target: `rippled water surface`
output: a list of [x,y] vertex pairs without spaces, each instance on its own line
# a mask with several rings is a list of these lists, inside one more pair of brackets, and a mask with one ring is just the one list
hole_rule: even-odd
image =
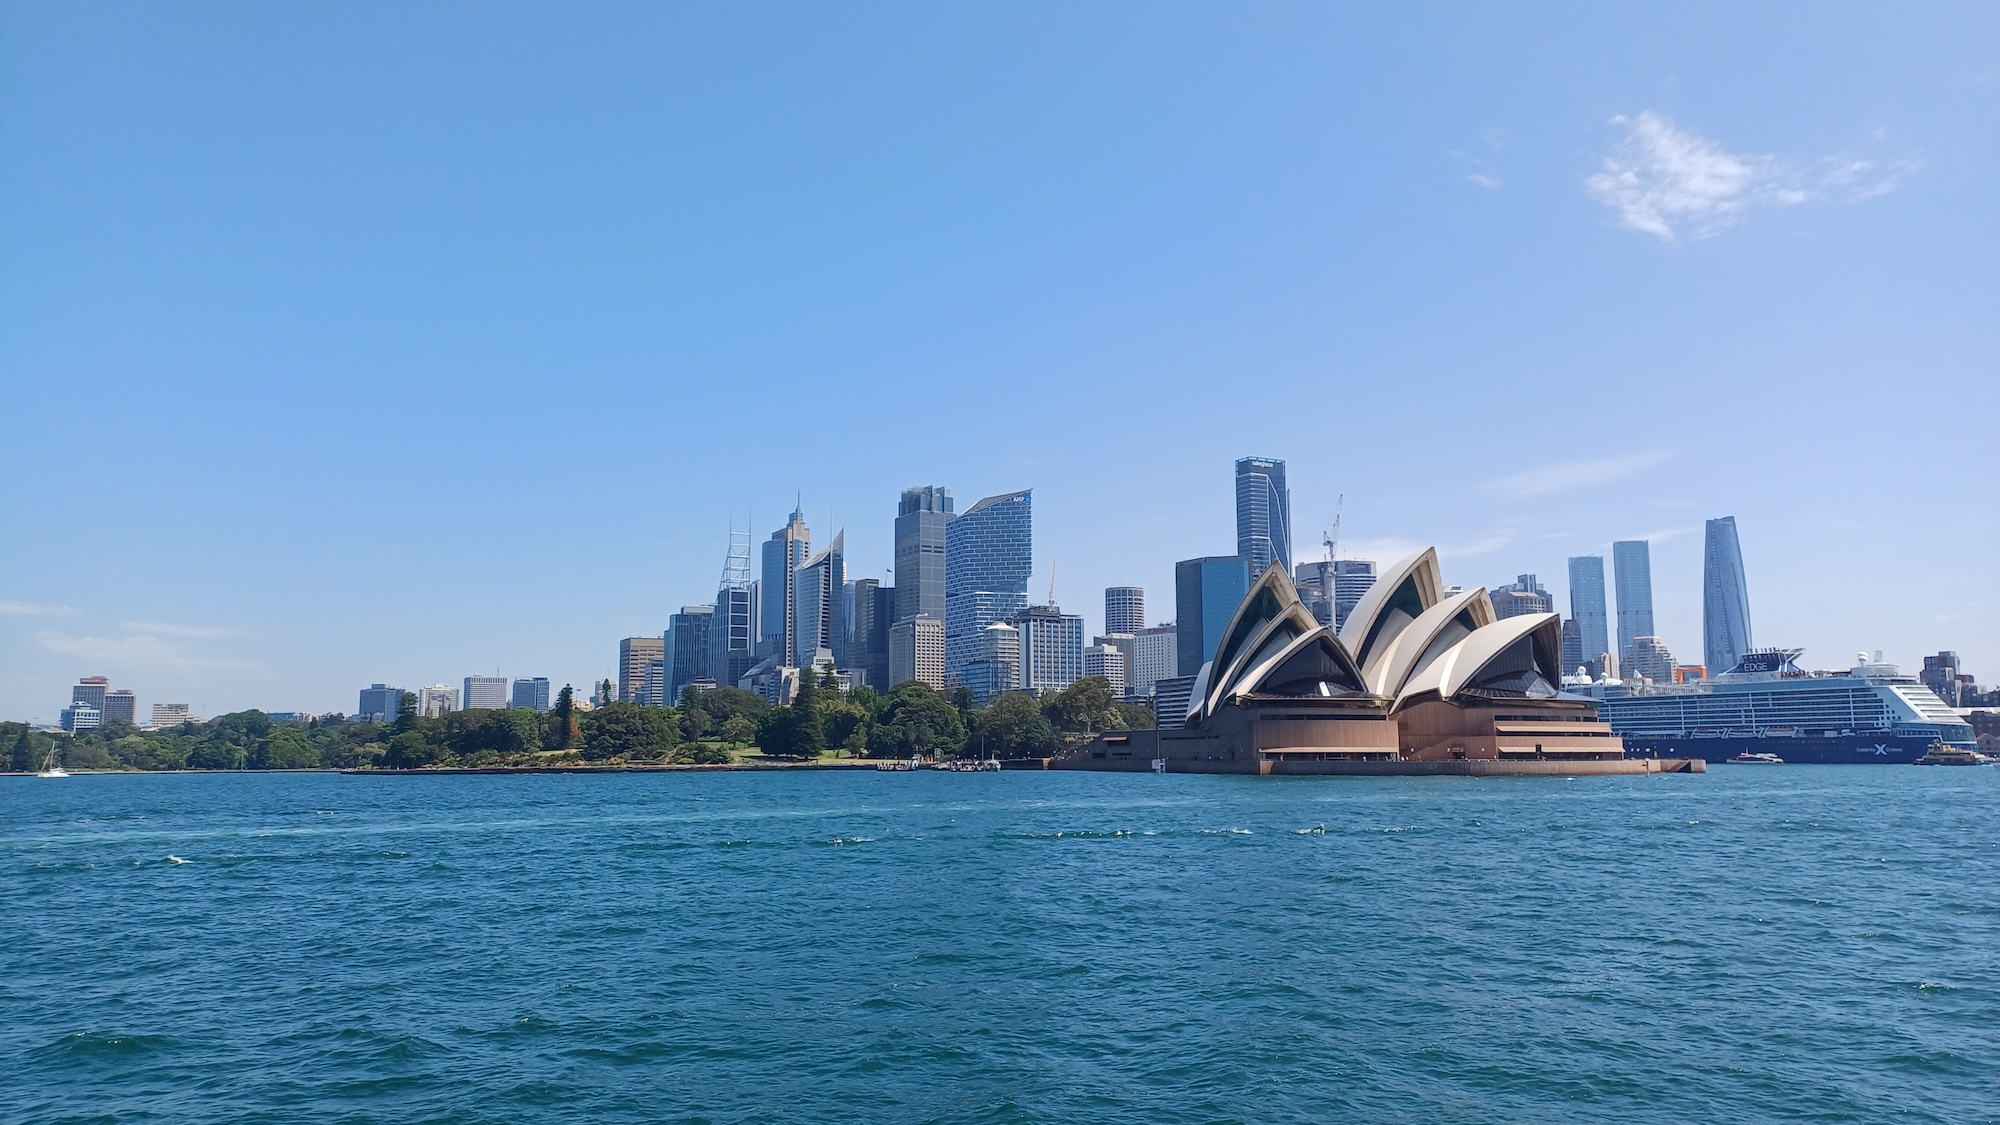
[[0,1121],[964,1121],[1028,1122],[1515,1121],[2000,1121],[2000,769],[1721,767],[1707,775],[1598,779],[1273,779],[1033,774],[751,774],[373,778],[330,775],[93,776],[0,782]]

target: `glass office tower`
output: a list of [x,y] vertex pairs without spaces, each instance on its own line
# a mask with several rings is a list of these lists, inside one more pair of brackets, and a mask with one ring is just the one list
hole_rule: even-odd
[[1627,660],[1637,637],[1655,637],[1649,543],[1643,540],[1613,542],[1613,575],[1615,585],[1618,655],[1622,664]]
[[1747,593],[1747,585],[1735,520],[1733,516],[1707,520],[1705,532],[1703,615],[1705,660],[1711,676],[1728,671],[1752,648],[1751,622]]
[[1578,660],[1572,664],[1566,655],[1564,674],[1574,674],[1577,665],[1611,652],[1609,645],[1609,612],[1605,579],[1604,559],[1600,556],[1581,556],[1568,559],[1570,616],[1578,625]]
[[979,652],[982,632],[988,625],[1011,618],[1028,605],[1027,589],[1032,570],[1032,512],[1031,489],[985,498],[946,524],[946,568],[945,629],[947,677],[956,677]]
[[1289,574],[1292,568],[1290,496],[1286,483],[1285,461],[1255,457],[1239,459],[1235,464],[1237,535],[1238,554],[1247,560],[1253,578],[1260,577],[1273,562],[1280,563]]
[[1219,556],[1180,561],[1176,564],[1177,666],[1182,675],[1194,675],[1215,654],[1223,631],[1248,592],[1252,578],[1249,561],[1242,556]]
[[926,486],[902,491],[894,526],[894,588],[896,592],[896,620],[923,615],[942,621],[945,615],[947,549],[946,528],[955,516],[950,492],[942,487]]

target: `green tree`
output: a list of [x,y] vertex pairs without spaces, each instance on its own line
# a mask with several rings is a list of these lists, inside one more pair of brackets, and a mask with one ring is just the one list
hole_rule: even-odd
[[1100,676],[1083,678],[1047,698],[1043,704],[1043,711],[1058,732],[1074,735],[1089,735],[1101,730],[1121,728],[1125,722],[1106,678]]
[[987,708],[975,713],[976,724],[967,744],[978,754],[993,757],[1043,757],[1054,753],[1060,742],[1055,730],[1036,701],[1025,693],[1009,692],[998,696]]
[[758,728],[756,723],[744,716],[734,716],[722,723],[719,732],[724,741],[733,745],[748,745],[758,738]]
[[1151,730],[1157,728],[1157,719],[1151,707],[1143,704],[1129,704],[1120,702],[1118,706],[1120,717],[1119,729],[1132,730]]
[[634,703],[612,703],[593,712],[583,734],[583,754],[586,759],[600,761],[615,757],[643,760],[672,754],[678,743],[678,717],[672,709],[642,706]]
[[823,692],[818,685],[818,677],[808,670],[801,675],[790,706],[769,709],[758,723],[758,744],[766,754],[784,757],[810,758],[818,756],[825,746],[825,733],[821,711],[821,698],[833,693]]
[[875,756],[894,757],[928,754],[944,757],[955,756],[965,743],[965,725],[958,711],[942,693],[919,681],[910,681],[896,686],[890,693],[881,716],[873,725],[867,737],[868,751]]
[[20,724],[12,743],[9,761],[9,771],[19,773],[31,772],[35,769],[34,746],[26,724]]
[[575,715],[573,687],[566,683],[558,694],[555,707],[552,712],[553,721],[544,740],[544,747],[554,750],[565,750],[573,745],[579,734]]

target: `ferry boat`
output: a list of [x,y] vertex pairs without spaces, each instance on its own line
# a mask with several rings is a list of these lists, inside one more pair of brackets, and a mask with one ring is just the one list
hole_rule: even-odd
[[1803,649],[1764,648],[1748,652],[1734,667],[1710,680],[1678,684],[1601,682],[1564,688],[1596,699],[1600,718],[1624,739],[1627,757],[1701,758],[1711,762],[1729,762],[1743,755],[1772,755],[1792,764],[1912,764],[1936,745],[1977,752],[1972,727],[1924,684],[1892,664],[1862,655],[1848,671],[1803,671],[1796,662]]
[[1985,765],[1994,764],[1994,759],[1980,753],[1958,747],[1950,747],[1939,744],[1934,746],[1915,764],[1922,765]]

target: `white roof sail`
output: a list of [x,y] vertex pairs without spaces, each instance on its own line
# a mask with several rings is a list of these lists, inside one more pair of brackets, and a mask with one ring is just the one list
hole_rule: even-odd
[[1442,598],[1443,585],[1434,548],[1428,548],[1389,567],[1354,606],[1340,631],[1338,639],[1367,675],[1380,662],[1388,645],[1406,627]]
[[1440,699],[1450,700],[1481,680],[1483,673],[1502,656],[1512,651],[1518,642],[1528,641],[1532,648],[1533,670],[1551,685],[1560,683],[1560,617],[1555,613],[1521,615],[1479,628],[1437,657],[1428,666],[1413,674],[1396,697],[1396,709],[1428,692],[1435,692]]
[[1436,660],[1449,648],[1478,628],[1492,624],[1495,618],[1490,598],[1482,587],[1452,595],[1432,606],[1398,633],[1381,651],[1381,656],[1367,672],[1365,679],[1369,692],[1394,699],[1412,675]]

